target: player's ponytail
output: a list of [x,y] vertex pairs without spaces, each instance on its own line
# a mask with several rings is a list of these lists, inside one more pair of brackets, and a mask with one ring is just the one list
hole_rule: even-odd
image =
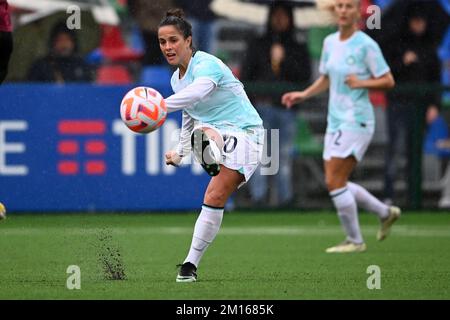
[[[176,9],[171,9],[166,12],[166,15],[162,20],[159,25],[159,28],[165,26],[172,25],[176,27],[178,31],[182,34],[185,39],[191,36],[192,38],[192,27],[190,23],[185,19],[185,15],[183,10],[178,8],[174,8]],[[191,42],[191,46],[192,48],[192,44]]]

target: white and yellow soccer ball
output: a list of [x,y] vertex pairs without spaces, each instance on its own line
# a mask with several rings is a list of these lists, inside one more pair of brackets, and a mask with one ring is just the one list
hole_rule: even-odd
[[4,205],[0,202],[0,220],[6,219],[6,209]]
[[120,110],[121,118],[128,128],[135,132],[142,133],[148,133],[157,129],[165,122],[167,115],[167,109],[164,98],[162,96],[158,91],[152,88],[140,86],[142,87],[137,87],[129,91],[122,100]]

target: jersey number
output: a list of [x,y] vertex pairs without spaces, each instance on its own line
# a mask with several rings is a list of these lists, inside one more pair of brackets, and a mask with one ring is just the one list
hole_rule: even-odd
[[224,145],[223,149],[225,153],[230,153],[234,151],[237,145],[237,138],[233,136],[224,136]]

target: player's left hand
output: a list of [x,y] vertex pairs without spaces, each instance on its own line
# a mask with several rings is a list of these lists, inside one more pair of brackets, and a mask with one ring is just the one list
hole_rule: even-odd
[[361,87],[360,84],[361,80],[354,74],[351,74],[346,77],[345,83],[352,89],[360,88]]

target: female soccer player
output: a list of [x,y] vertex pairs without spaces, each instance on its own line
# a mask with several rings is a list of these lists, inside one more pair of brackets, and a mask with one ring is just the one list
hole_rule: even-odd
[[400,209],[393,206],[389,207],[381,202],[362,187],[348,180],[357,163],[362,160],[373,136],[375,123],[373,109],[368,97],[368,89],[388,90],[394,87],[395,82],[388,66],[377,43],[364,33],[358,30],[359,10],[360,4],[358,0],[336,0],[334,8],[338,23],[339,31],[325,38],[319,69],[321,76],[311,85],[303,91],[290,92],[283,95],[281,102],[289,108],[294,104],[298,103],[329,89],[329,98],[327,124],[323,154],[326,184],[342,225],[347,235],[346,240],[342,243],[327,249],[326,252],[361,252],[367,250],[361,234],[357,212],[357,205],[378,215],[381,225],[377,235],[377,240],[382,240],[388,235],[391,225],[400,217]]
[[192,282],[197,280],[196,271],[203,254],[218,232],[221,224],[225,204],[230,195],[251,177],[261,160],[264,133],[261,119],[245,93],[242,83],[235,78],[229,68],[219,59],[207,53],[195,50],[192,45],[192,36],[191,25],[184,19],[182,9],[169,10],[159,26],[158,37],[161,50],[170,65],[178,67],[172,76],[171,83],[174,94],[165,100],[169,112],[182,110],[182,126],[178,148],[166,153],[166,164],[178,166],[183,158],[189,154],[192,146],[194,157],[212,178],[205,192],[202,209],[195,226],[190,250],[179,271],[176,282]]

